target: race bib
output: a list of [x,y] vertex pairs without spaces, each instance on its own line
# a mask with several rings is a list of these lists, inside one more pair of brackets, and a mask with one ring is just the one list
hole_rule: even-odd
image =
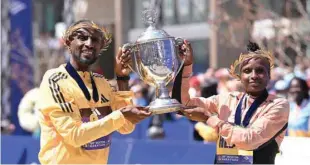
[[[111,144],[111,135],[106,135],[108,136],[104,136],[93,141],[82,146],[83,149],[88,150],[93,150],[106,148],[110,146]],[[94,121],[99,119],[103,117],[102,116],[98,116],[94,114],[93,114],[88,117],[82,117],[82,121],[85,123],[86,122]]]
[[235,146],[228,146],[225,140],[224,140],[221,136],[217,142],[216,159],[216,163],[219,164],[253,164],[253,151],[248,151],[236,149]]

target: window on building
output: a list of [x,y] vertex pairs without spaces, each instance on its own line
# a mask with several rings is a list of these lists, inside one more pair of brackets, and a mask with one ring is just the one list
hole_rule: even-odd
[[190,0],[178,0],[176,1],[177,17],[177,22],[180,24],[190,23],[191,21],[191,4]]
[[150,1],[148,0],[135,0],[134,3],[134,11],[133,9],[134,15],[133,13],[134,17],[134,27],[137,28],[142,28],[146,26],[144,22],[143,21],[142,17],[142,13],[145,9],[149,8],[150,4]]
[[[166,25],[188,24],[198,22],[204,22],[206,21],[209,9],[208,8],[209,0],[162,0],[160,6],[160,17],[159,24],[168,26]],[[133,28],[141,28],[145,27],[145,25],[142,19],[142,11],[150,7],[150,1],[148,0],[135,0],[134,2],[133,17],[134,23]]]
[[192,3],[191,6],[192,14],[191,21],[194,22],[202,22],[206,21],[208,14],[209,10],[208,6],[209,4],[209,0],[192,0],[191,3]]
[[194,54],[195,58],[194,59],[194,64],[193,69],[194,73],[196,73],[205,72],[206,70],[209,66],[209,40],[192,40],[190,41],[193,49],[195,53]]
[[162,14],[163,24],[166,25],[172,25],[176,23],[176,19],[174,18],[176,18],[175,9],[176,7],[175,0],[163,0],[162,3],[163,3],[162,6]]

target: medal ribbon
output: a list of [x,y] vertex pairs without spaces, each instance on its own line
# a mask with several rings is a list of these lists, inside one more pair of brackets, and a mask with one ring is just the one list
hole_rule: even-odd
[[72,78],[76,81],[80,88],[82,90],[85,97],[91,104],[92,108],[94,108],[94,104],[93,101],[96,102],[99,100],[99,96],[95,82],[93,78],[92,74],[90,75],[93,92],[92,93],[92,98],[85,84],[80,76],[72,65],[68,62],[65,68]]
[[245,96],[244,94],[238,105],[236,110],[235,119],[235,124],[240,126],[247,127],[249,123],[251,118],[259,106],[267,99],[268,95],[268,93],[266,89],[265,89],[261,95],[257,98],[255,100],[251,105],[244,118],[241,125],[241,114],[242,104]]

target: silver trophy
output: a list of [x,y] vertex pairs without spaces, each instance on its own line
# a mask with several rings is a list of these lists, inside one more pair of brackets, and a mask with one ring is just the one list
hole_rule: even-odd
[[184,61],[179,57],[178,52],[178,46],[183,45],[183,39],[173,37],[169,35],[163,30],[156,28],[157,13],[153,10],[147,10],[143,12],[144,20],[149,26],[139,37],[136,42],[137,43],[131,44],[129,43],[124,45],[123,48],[131,51],[132,55],[132,64],[133,65],[129,66],[131,70],[137,73],[142,80],[146,83],[155,87],[156,89],[156,99],[150,103],[149,110],[154,114],[159,114],[173,112],[177,111],[185,107],[175,99],[173,99],[169,96],[169,92],[167,86],[176,76],[180,70],[183,65]]

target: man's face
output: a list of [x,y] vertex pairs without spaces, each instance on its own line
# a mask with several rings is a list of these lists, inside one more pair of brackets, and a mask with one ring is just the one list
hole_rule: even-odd
[[258,96],[266,87],[267,86],[270,79],[269,72],[269,64],[266,60],[259,58],[251,58],[241,69],[241,81],[247,93],[254,96]]
[[85,65],[90,65],[94,63],[97,59],[99,55],[103,40],[102,33],[92,28],[81,28],[72,33],[72,40],[70,44],[70,47],[73,59],[78,63]]

